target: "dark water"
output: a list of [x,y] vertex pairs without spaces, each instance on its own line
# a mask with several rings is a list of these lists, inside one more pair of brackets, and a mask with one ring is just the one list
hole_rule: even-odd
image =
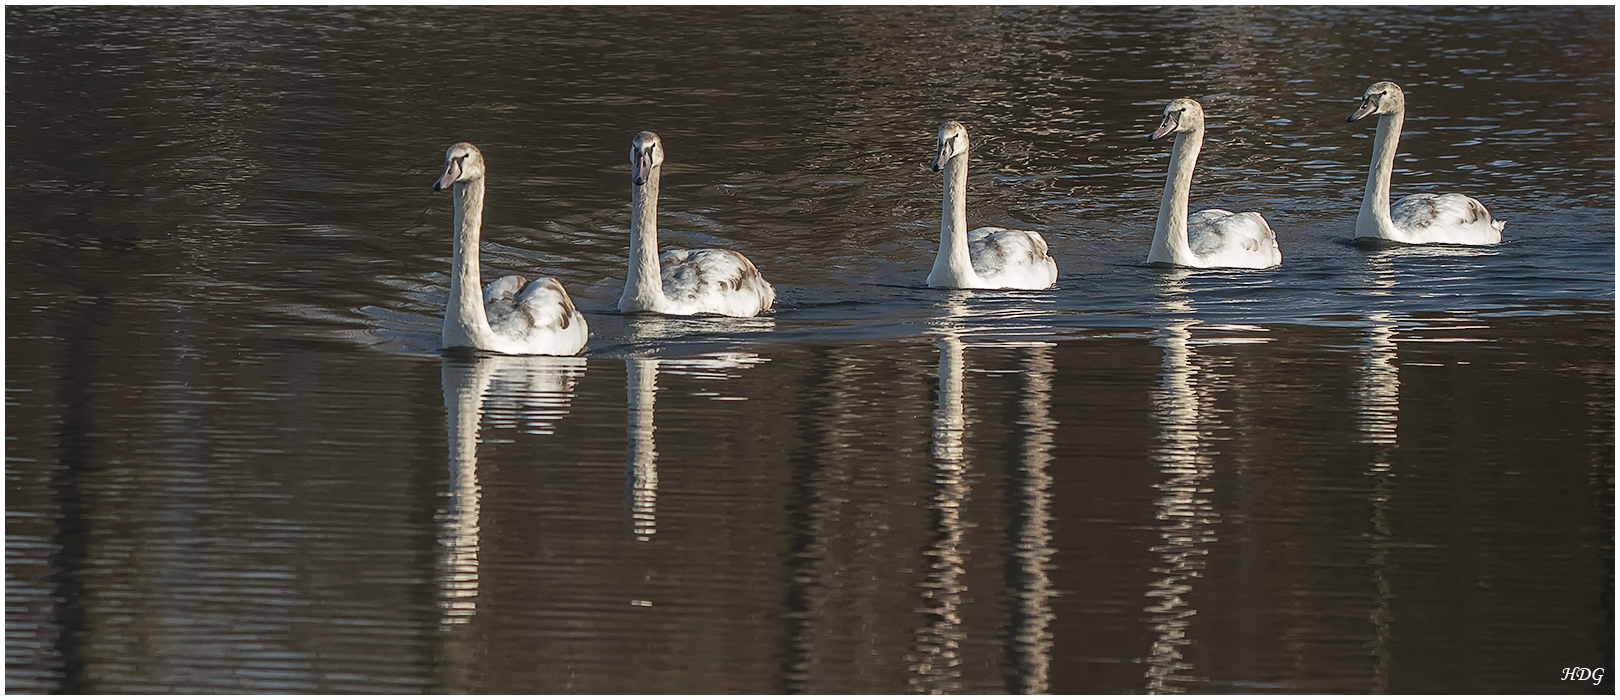
[[[229,8],[7,8],[6,690],[44,692],[1612,692],[1613,684],[1560,681],[1567,667],[1614,667],[1614,8],[1436,8]],[[586,312],[594,335],[583,359],[503,358],[438,352],[449,252],[450,199],[427,189],[455,140],[477,142],[490,163],[485,272],[557,275]],[[719,245],[745,251],[780,291],[775,314],[755,320],[628,318],[613,314],[628,240],[627,142],[642,128],[659,132],[668,149],[660,224],[665,245]],[[1169,147],[1144,139],[1173,97],[1199,98],[1210,118],[1192,206],[1261,211],[1279,234],[1285,264],[1264,272],[1177,271],[1143,266]],[[1373,127],[1344,122],[1364,87],[1381,78],[1404,84],[1409,108],[1393,192],[1464,191],[1508,223],[1505,244],[1486,250],[1349,246]],[[1058,287],[1042,292],[950,292],[920,288],[937,245],[940,181],[925,167],[939,121],[958,118],[974,134],[969,220],[1041,231],[1060,265]]]

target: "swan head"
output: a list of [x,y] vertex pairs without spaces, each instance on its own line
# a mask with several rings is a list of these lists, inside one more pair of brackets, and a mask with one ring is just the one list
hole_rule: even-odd
[[1149,140],[1155,140],[1172,133],[1197,131],[1204,127],[1204,113],[1199,103],[1191,99],[1175,99],[1168,104],[1164,111],[1161,123],[1158,128],[1149,135]]
[[661,140],[655,133],[648,131],[642,131],[634,136],[630,153],[630,159],[632,167],[632,182],[636,185],[645,184],[651,176],[652,170],[661,166],[664,160],[664,155]]
[[1380,116],[1404,111],[1404,94],[1402,90],[1397,84],[1387,81],[1381,81],[1370,86],[1364,94],[1360,106],[1348,117],[1347,122],[1353,122],[1368,116]]
[[484,161],[480,150],[471,143],[461,142],[453,145],[446,151],[446,171],[432,186],[433,191],[438,191],[457,183],[484,177]]
[[945,122],[939,129],[937,141],[937,157],[931,162],[931,167],[934,172],[939,172],[951,158],[968,152],[969,140],[965,127],[960,123],[954,120]]

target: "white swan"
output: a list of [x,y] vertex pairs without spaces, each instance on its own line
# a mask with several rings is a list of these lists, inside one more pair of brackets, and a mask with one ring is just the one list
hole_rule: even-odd
[[467,347],[513,355],[574,355],[583,348],[589,335],[587,324],[558,280],[545,276],[525,285],[525,278],[515,275],[501,277],[480,290],[479,244],[485,184],[485,166],[482,154],[472,143],[456,143],[446,151],[446,171],[432,186],[437,191],[453,185],[454,217],[454,240],[450,292],[441,333],[443,347]]
[[1505,222],[1493,220],[1485,207],[1475,199],[1456,193],[1439,195],[1423,193],[1408,196],[1389,207],[1391,171],[1404,118],[1404,93],[1394,82],[1383,81],[1374,84],[1365,91],[1361,104],[1346,120],[1352,122],[1371,115],[1380,116],[1376,133],[1371,169],[1357,220],[1355,238],[1370,238],[1416,244],[1446,243],[1472,245],[1491,245],[1500,243]]
[[962,124],[948,120],[939,129],[937,145],[938,154],[930,166],[936,172],[944,170],[944,194],[939,251],[926,283],[931,287],[996,289],[1000,288],[1045,289],[1056,283],[1057,271],[1055,262],[1047,253],[1049,247],[1038,232],[988,227],[968,231],[966,227],[966,182],[969,146],[968,134]]
[[771,308],[776,292],[746,257],[734,251],[721,249],[671,250],[659,255],[656,224],[659,181],[664,155],[659,136],[644,130],[634,137],[630,156],[632,171],[631,258],[625,286],[617,308],[624,313],[647,311],[673,315],[716,314],[738,317],[749,317]]
[[1166,106],[1160,126],[1148,136],[1152,141],[1171,133],[1176,133],[1168,174],[1148,259],[1149,263],[1162,263],[1201,268],[1217,267],[1261,269],[1279,265],[1282,257],[1274,233],[1260,214],[1252,212],[1236,213],[1219,209],[1202,210],[1189,217],[1187,212],[1190,186],[1204,135],[1204,114],[1200,104],[1192,99],[1175,99]]

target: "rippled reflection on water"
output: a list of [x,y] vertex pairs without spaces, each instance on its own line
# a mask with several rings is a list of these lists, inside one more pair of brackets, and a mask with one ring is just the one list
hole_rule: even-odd
[[[1613,658],[1613,9],[1607,7],[719,8],[9,8],[7,14],[7,690],[71,692],[1561,692],[1560,670]],[[437,350],[447,280],[449,199],[427,191],[448,142],[477,142],[491,163],[484,260],[490,274],[557,275],[590,318],[592,341],[582,358],[505,358]],[[660,132],[669,151],[661,208],[664,243],[743,250],[780,289],[776,313],[749,320],[630,317],[614,314],[628,239],[627,139],[642,128]],[[1210,116],[1191,206],[1261,211],[1280,235],[1285,265],[1255,274],[1143,266],[1168,150],[1144,137],[1172,97],[1197,97]],[[1508,221],[1505,244],[1488,250],[1349,246],[1372,130],[1343,120],[1374,79],[1399,80],[1410,98],[1393,193],[1462,190]],[[926,167],[936,125],[950,117],[972,131],[971,222],[1036,228],[1052,243],[1060,284],[1044,292],[949,292],[920,288],[937,241],[940,182]]]

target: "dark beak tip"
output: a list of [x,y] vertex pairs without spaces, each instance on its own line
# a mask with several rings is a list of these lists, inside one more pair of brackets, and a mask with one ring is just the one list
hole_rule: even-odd
[[442,190],[442,186],[440,182],[436,181],[431,185],[432,190],[436,192]]
[[930,165],[932,172],[938,172],[941,170],[940,166],[936,163],[931,163]]

